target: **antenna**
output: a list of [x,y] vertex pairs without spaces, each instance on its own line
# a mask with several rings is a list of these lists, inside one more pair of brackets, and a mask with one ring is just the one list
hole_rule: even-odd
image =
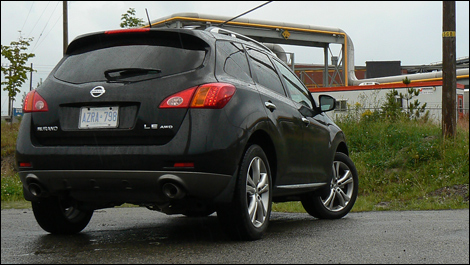
[[272,2],[273,1],[267,1],[267,2],[246,12],[235,17],[226,21],[219,25],[219,27],[222,27],[227,23],[248,13],[253,11],[263,6]]
[[149,28],[151,28],[151,25],[148,13],[147,8],[145,8],[148,20],[149,24]]

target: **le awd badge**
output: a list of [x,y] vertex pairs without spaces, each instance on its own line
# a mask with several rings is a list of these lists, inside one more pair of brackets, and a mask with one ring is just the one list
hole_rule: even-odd
[[157,124],[150,124],[150,127],[148,124],[144,124],[144,129],[148,130],[153,129],[151,130],[162,129],[173,129],[173,125],[160,125],[160,126]]

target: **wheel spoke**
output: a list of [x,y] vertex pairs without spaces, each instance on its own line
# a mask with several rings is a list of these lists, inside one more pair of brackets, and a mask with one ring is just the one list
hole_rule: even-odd
[[255,194],[256,190],[255,188],[247,185],[247,194],[251,196]]
[[268,176],[265,172],[264,174],[263,172],[261,180],[257,187],[259,195],[269,191],[269,185],[267,184]]
[[261,195],[265,193],[269,192],[269,185],[266,185],[260,189],[258,193]]
[[257,188],[258,190],[265,186],[267,179],[267,174],[265,173],[260,173],[260,180],[258,184],[257,182]]
[[257,220],[261,223],[263,223],[265,215],[266,215],[266,213],[262,200],[258,200],[257,213]]
[[253,176],[253,182],[255,187],[256,187],[260,180],[260,160],[259,158],[255,158],[253,161],[252,166]]
[[330,192],[329,196],[328,197],[323,203],[327,208],[331,209],[333,206],[332,207],[335,197],[335,193],[333,189]]
[[253,199],[252,203],[253,207],[249,209],[251,209],[251,211],[249,211],[250,218],[252,223],[255,224],[257,212],[258,210],[258,203],[256,199]]
[[338,199],[339,203],[340,206],[343,207],[345,206],[347,201],[346,198],[347,197],[342,190],[338,188],[335,193],[336,193],[336,198]]
[[251,187],[255,188],[256,186],[256,185],[253,181],[253,176],[250,176],[249,172],[246,177],[246,184],[250,186]]
[[249,201],[248,212],[251,220],[252,219],[253,219],[254,214],[256,210],[257,204],[256,200],[254,196],[252,196],[250,202]]
[[338,162],[334,162],[335,164],[335,173],[334,178],[338,179],[337,178],[339,177],[340,173],[340,163]]
[[353,178],[352,173],[348,170],[347,170],[341,179],[338,180],[338,186],[342,187],[347,184],[352,183],[353,183]]

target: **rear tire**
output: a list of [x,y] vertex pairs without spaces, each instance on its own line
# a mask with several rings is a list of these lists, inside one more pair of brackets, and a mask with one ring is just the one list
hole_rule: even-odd
[[271,172],[267,158],[261,147],[257,145],[253,145],[248,148],[243,157],[239,172],[233,201],[230,204],[220,205],[217,210],[217,215],[223,227],[232,239],[239,240],[256,240],[261,238],[267,229],[271,212],[272,197]]
[[336,152],[333,164],[334,175],[331,181],[330,185],[317,191],[306,194],[301,198],[301,202],[305,210],[311,215],[317,218],[324,219],[338,219],[343,217],[350,212],[356,200],[358,192],[358,175],[354,164],[348,156],[342,153]]
[[39,225],[46,231],[53,234],[76,234],[83,230],[89,222],[93,214],[93,210],[85,211],[78,209],[75,201],[63,199],[56,197],[51,197],[49,198],[42,199],[36,202],[32,202],[32,207],[34,215]]

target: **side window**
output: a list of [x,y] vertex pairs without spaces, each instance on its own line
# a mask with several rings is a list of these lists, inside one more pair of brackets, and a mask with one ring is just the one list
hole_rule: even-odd
[[308,94],[309,92],[304,86],[296,77],[292,72],[291,72],[283,65],[275,60],[274,61],[275,63],[280,70],[284,79],[291,98],[291,99],[312,109],[314,108],[312,104],[311,100]]
[[284,90],[280,79],[274,67],[269,59],[267,55],[252,49],[248,49],[248,53],[254,68],[253,71],[255,70],[258,83],[263,86],[284,96],[287,96]]
[[336,99],[335,111],[346,111],[348,110],[347,103],[347,99],[338,99],[337,101]]
[[226,41],[218,41],[216,45],[217,53],[224,59],[218,60],[222,65],[222,70],[229,75],[241,80],[251,83],[253,83],[249,69],[246,55],[242,45]]

